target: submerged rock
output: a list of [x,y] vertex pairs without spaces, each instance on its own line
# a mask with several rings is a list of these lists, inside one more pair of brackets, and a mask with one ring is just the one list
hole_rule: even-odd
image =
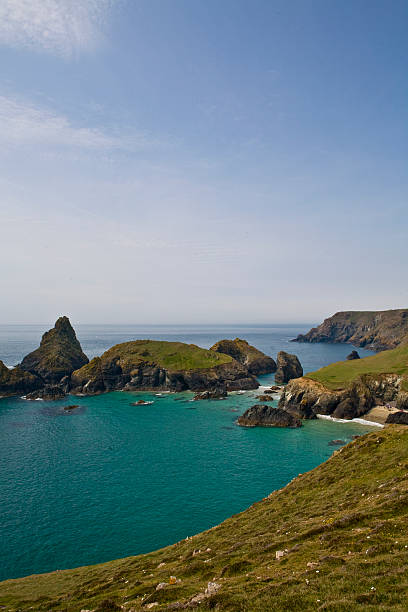
[[193,399],[196,401],[202,400],[221,399],[227,397],[228,393],[225,387],[220,387],[213,390],[210,390],[199,393],[195,395]]
[[360,359],[360,357],[357,351],[356,350],[352,350],[350,354],[346,357],[347,360],[351,360]]
[[293,379],[298,378],[303,376],[303,369],[301,365],[299,360],[296,355],[290,354],[284,351],[279,351],[277,358],[277,370],[275,376],[276,382],[281,383],[286,383]]
[[212,346],[210,350],[229,355],[248,369],[249,374],[258,375],[272,373],[276,371],[276,363],[273,359],[251,345],[245,340],[238,338],[234,340],[223,339]]
[[329,442],[328,445],[331,446],[344,445],[345,443],[345,441],[343,440],[337,439]]
[[79,408],[79,405],[67,405],[69,406],[64,406],[63,410],[64,409],[66,411],[71,411],[76,409]]
[[247,410],[243,415],[239,417],[237,422],[240,426],[251,427],[261,426],[262,427],[290,427],[292,428],[301,427],[301,420],[288,412],[282,409],[268,405],[256,404]]
[[68,318],[64,316],[59,318],[56,322],[54,327],[43,335],[39,348],[26,356],[22,361],[20,365],[21,369],[37,376],[42,379],[45,383],[54,384],[60,382],[62,378],[70,374],[75,370],[88,363],[88,358],[84,353]]

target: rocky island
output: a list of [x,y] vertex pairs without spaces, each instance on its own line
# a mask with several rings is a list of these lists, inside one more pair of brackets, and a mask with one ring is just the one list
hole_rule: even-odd
[[350,343],[354,345],[378,351],[395,348],[404,342],[408,342],[408,308],[382,311],[351,311],[339,312],[328,318],[316,328],[312,328],[308,333],[298,335],[292,342],[311,342]]
[[0,361],[0,396],[23,394],[29,399],[53,400],[62,398],[67,393],[88,395],[118,390],[135,391],[147,390],[178,391],[190,390],[204,393],[199,399],[224,397],[228,391],[257,389],[259,384],[254,375],[273,372],[277,369],[275,361],[242,339],[220,341],[209,350],[192,344],[147,340],[137,340],[116,345],[90,361],[84,353],[68,318],[60,317],[53,328],[43,335],[39,348],[25,357],[19,366],[9,369]]

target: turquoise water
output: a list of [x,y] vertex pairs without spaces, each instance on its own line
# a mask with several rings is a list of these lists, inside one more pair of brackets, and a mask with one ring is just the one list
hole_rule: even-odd
[[[94,563],[148,551],[174,542],[212,526],[282,486],[299,473],[309,470],[329,457],[335,448],[327,443],[338,438],[350,442],[352,435],[372,429],[356,424],[343,424],[324,421],[308,421],[299,429],[244,429],[235,425],[236,418],[254,403],[255,393],[231,394],[226,400],[192,402],[190,393],[156,395],[152,393],[133,394],[117,392],[89,398],[70,398],[57,402],[30,402],[17,398],[0,400],[0,526],[1,530],[0,579]],[[319,358],[318,345],[292,345],[291,350],[299,354],[298,347],[303,349],[303,362],[324,364],[327,351]],[[285,349],[284,340],[278,334],[254,331],[261,349],[274,343]],[[219,332],[201,332],[211,344],[213,333],[219,338],[227,336],[225,328]],[[111,330],[106,337],[92,340],[95,344],[113,343]],[[146,406],[130,406],[131,402],[141,398],[154,402]],[[62,410],[69,403],[79,404],[81,408],[71,413]],[[27,353],[27,343],[22,340],[18,348]],[[250,336],[237,329],[230,335]],[[351,349],[338,344],[345,355]],[[84,350],[90,354],[88,343],[83,341]],[[9,342],[13,346],[13,334],[9,333]],[[273,380],[269,375],[262,382]]]

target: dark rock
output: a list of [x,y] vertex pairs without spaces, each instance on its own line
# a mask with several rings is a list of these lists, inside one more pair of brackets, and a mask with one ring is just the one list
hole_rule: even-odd
[[31,392],[43,386],[42,380],[36,376],[23,370],[18,366],[11,369],[7,368],[1,360],[0,363],[0,397],[16,395],[23,395]]
[[67,411],[71,411],[75,409],[79,408],[79,405],[67,405],[69,406],[64,406],[64,410]]
[[227,397],[228,393],[224,386],[213,390],[210,390],[199,393],[195,395],[193,399],[196,401],[201,400],[221,399]]
[[260,400],[262,402],[269,401],[273,401],[273,397],[270,395],[260,395],[259,397],[258,395],[256,399]]
[[408,425],[408,412],[403,411],[399,411],[397,412],[392,413],[387,417],[386,424],[393,424]]
[[298,378],[303,376],[303,369],[296,355],[290,354],[284,351],[279,351],[277,358],[277,370],[275,376],[276,382],[281,383],[286,383],[293,379]]
[[40,399],[50,401],[59,400],[65,397],[65,393],[61,387],[57,385],[45,385],[42,389],[32,392],[26,395],[26,400],[33,400]]
[[328,445],[331,446],[344,445],[345,443],[345,441],[338,439],[337,439],[329,442]]
[[350,354],[346,357],[347,360],[351,360],[360,359],[360,357],[357,351],[356,350],[352,350]]
[[272,373],[276,371],[276,364],[273,359],[249,344],[248,342],[237,337],[235,340],[222,340],[213,345],[210,350],[229,355],[248,369],[249,374],[258,375]]
[[268,405],[256,404],[247,410],[243,415],[238,418],[238,424],[242,426],[249,427],[261,426],[262,427],[290,427],[292,428],[301,427],[301,420],[297,418],[288,412],[279,408]]
[[60,382],[65,376],[69,375],[75,370],[88,363],[88,359],[83,352],[68,318],[66,317],[60,317],[56,322],[54,327],[43,335],[41,342],[40,347],[25,357],[20,365],[21,369],[31,373],[41,378],[45,383],[54,384]]
[[273,392],[282,390],[282,387],[277,385],[272,385],[270,389],[270,391],[272,391]]

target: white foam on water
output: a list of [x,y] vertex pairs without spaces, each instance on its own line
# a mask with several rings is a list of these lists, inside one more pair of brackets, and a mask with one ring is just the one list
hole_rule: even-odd
[[330,420],[335,422],[348,423],[358,423],[364,425],[376,426],[377,427],[383,428],[384,426],[383,424],[358,418],[349,419],[345,419],[335,418],[328,415],[326,415],[316,414],[317,418],[321,419]]

